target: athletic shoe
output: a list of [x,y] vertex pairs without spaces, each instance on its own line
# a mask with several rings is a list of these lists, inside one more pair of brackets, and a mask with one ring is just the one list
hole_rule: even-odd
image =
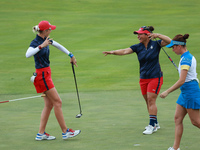
[[152,133],[157,131],[157,130],[156,126],[153,127],[152,125],[148,125],[146,129],[143,133],[144,134],[152,134]]
[[156,125],[155,123],[156,128],[159,129],[160,129],[160,126],[158,122]]
[[[155,123],[155,125],[157,129],[157,130],[161,128],[158,122],[156,125]],[[148,126],[146,126],[145,129],[146,130]]]
[[53,136],[51,136],[47,133],[45,132],[42,134],[38,133],[36,136],[35,140],[39,141],[44,140],[52,140],[57,139]]
[[[168,150],[174,150],[174,148],[173,147],[169,147]],[[180,150],[180,148],[176,149],[179,150]]]
[[70,138],[77,136],[79,133],[80,135],[81,130],[76,130],[70,129],[68,128],[66,132],[67,133],[62,133],[62,137],[64,140]]

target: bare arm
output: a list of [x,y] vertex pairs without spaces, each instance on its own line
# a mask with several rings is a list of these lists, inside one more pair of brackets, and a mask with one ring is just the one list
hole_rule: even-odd
[[161,98],[164,98],[170,93],[181,87],[185,82],[186,77],[188,72],[188,70],[184,70],[186,69],[182,70],[181,71],[181,72],[179,80],[172,86],[168,89],[162,93],[160,95]]
[[130,48],[125,48],[127,49],[122,49],[111,51],[105,51],[102,53],[106,55],[105,56],[109,54],[116,55],[124,55],[133,53],[132,49]]
[[161,43],[162,48],[163,47],[169,44],[170,44],[171,40],[172,39],[168,37],[168,36],[156,33],[151,33],[150,35],[152,39],[158,38],[162,40]]

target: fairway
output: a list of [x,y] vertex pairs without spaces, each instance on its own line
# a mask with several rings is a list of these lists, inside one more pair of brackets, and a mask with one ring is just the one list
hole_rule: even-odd
[[[51,38],[64,46],[76,56],[78,67],[75,68],[83,115],[80,119],[74,117],[79,113],[78,103],[72,70],[69,57],[65,54],[54,47],[50,45],[50,57],[52,73],[52,78],[63,102],[63,112],[68,128],[81,129],[81,134],[74,138],[63,141],[60,128],[52,110],[46,131],[52,135],[56,136],[56,140],[52,141],[43,141],[39,142],[34,140],[39,128],[40,118],[44,103],[42,98],[36,98],[0,104],[0,150],[52,150],[56,149],[91,150],[164,150],[173,145],[174,137],[174,116],[177,100],[180,90],[173,92],[165,99],[157,98],[158,114],[158,120],[162,129],[152,135],[142,135],[144,128],[148,123],[149,117],[147,112],[146,105],[141,94],[139,84],[139,64],[136,54],[124,56],[105,56],[101,53],[104,51],[126,48],[138,42],[137,36],[133,35],[133,31],[137,30],[142,26],[147,26],[151,25],[155,28],[154,32],[164,34],[172,38],[177,34],[182,34],[189,33],[190,36],[187,42],[187,49],[196,57],[197,63],[197,73],[200,74],[200,53],[199,49],[200,23],[200,0],[180,0],[172,1],[156,0],[152,1],[146,0],[141,1],[131,0],[60,0],[56,1],[50,0],[0,0],[0,29],[1,33],[0,38],[1,51],[0,60],[0,101],[9,100],[26,97],[34,96],[38,96],[33,85],[30,81],[30,77],[35,70],[33,57],[26,59],[25,54],[31,41],[36,37],[32,32],[32,27],[37,24],[42,20],[47,20],[53,25],[57,26],[56,30],[52,31]],[[199,129],[192,125],[187,115],[184,121],[184,131],[181,143],[180,150],[195,150],[199,149]],[[177,81],[178,77],[178,72],[161,49],[160,56],[160,62],[163,73],[164,83],[161,89],[162,92]],[[171,49],[163,47],[178,66],[180,57],[174,54]]]

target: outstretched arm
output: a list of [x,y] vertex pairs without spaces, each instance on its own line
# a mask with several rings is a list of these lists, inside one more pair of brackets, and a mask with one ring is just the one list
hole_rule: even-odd
[[53,46],[65,53],[69,56],[70,56],[71,60],[70,58],[70,63],[72,63],[77,66],[77,62],[75,56],[70,52],[63,46],[57,42],[55,41],[53,41],[52,43],[52,47]]
[[109,54],[116,55],[124,55],[133,53],[133,50],[130,48],[125,48],[127,49],[122,49],[110,51],[105,51],[102,53],[106,55],[105,56]]
[[68,55],[71,53],[63,46],[57,42],[55,41],[53,41],[52,44],[52,46],[56,47],[56,48],[65,53]]

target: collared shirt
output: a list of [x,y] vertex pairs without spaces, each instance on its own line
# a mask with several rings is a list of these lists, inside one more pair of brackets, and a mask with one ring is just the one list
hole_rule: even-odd
[[[50,53],[49,46],[42,48],[39,52],[34,55],[35,64],[35,68],[37,69],[42,68],[49,67],[50,63],[49,58]],[[31,42],[30,47],[36,48],[37,47],[43,43],[46,40],[41,37],[37,35],[36,34],[36,38]]]
[[[136,44],[131,46],[130,48],[136,53],[140,64],[140,78],[143,79],[148,79],[162,77],[163,75],[160,67],[159,60],[159,55],[161,47],[160,45],[161,44],[161,40],[155,41],[150,40],[148,44],[147,49],[146,48],[143,43]],[[160,44],[158,44],[159,41]]]
[[198,81],[197,77],[196,68],[196,60],[194,56],[188,51],[187,51],[181,55],[181,58],[179,64],[179,76],[181,72],[181,70],[186,69],[184,70],[188,70],[188,71],[185,82],[188,82],[192,80],[196,80]]

